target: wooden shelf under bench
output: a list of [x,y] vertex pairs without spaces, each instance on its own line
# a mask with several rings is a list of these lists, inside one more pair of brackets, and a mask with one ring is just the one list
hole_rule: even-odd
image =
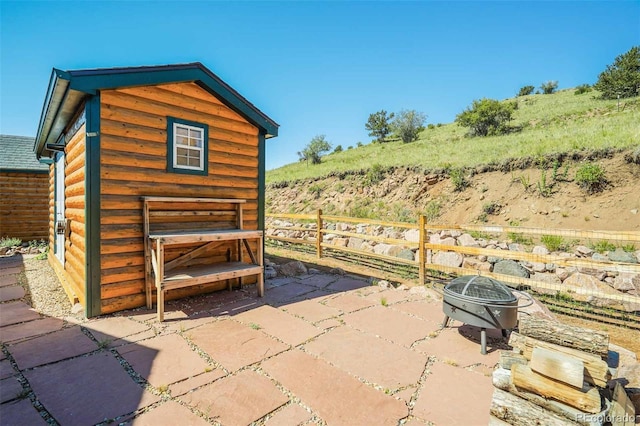
[[[161,197],[142,197],[144,213],[145,273],[147,304],[148,308],[152,308],[152,293],[155,286],[157,297],[158,320],[163,322],[164,312],[164,293],[169,290],[228,280],[230,290],[232,284],[230,280],[255,275],[258,281],[258,295],[262,296],[264,292],[263,241],[263,232],[259,230],[243,230],[242,206],[246,200],[227,199]],[[189,264],[189,262],[205,253],[216,244],[224,241],[237,243],[237,259],[227,258],[227,262],[218,262],[204,265],[198,264]],[[233,217],[233,228],[217,229],[206,229],[208,218]],[[190,250],[167,262],[165,258],[165,250],[185,245],[194,245]],[[178,229],[182,227],[195,225],[206,226],[202,229]],[[244,262],[243,249],[249,254],[250,262]],[[252,240],[256,242],[257,251],[255,255],[250,244]],[[216,205],[232,206],[224,210],[215,210]],[[180,210],[179,205],[191,206],[191,209]],[[211,226],[218,226],[215,219],[211,219]],[[167,226],[177,228],[166,230]],[[152,229],[159,227],[163,230]]]

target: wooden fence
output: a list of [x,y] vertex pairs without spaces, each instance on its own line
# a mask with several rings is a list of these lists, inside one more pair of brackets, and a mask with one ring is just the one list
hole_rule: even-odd
[[[517,288],[527,288],[544,295],[562,295],[562,299],[572,299],[576,301],[587,302],[597,307],[622,311],[627,313],[640,312],[640,297],[615,290],[603,283],[602,288],[584,287],[572,287],[569,291],[564,284],[497,273],[466,266],[456,267],[433,263],[433,255],[438,252],[454,252],[464,256],[476,258],[483,256],[526,262],[550,264],[563,268],[576,268],[580,271],[599,271],[613,278],[621,273],[636,275],[636,280],[640,280],[640,264],[598,260],[577,256],[573,253],[560,253],[540,254],[518,251],[458,245],[435,244],[430,242],[430,234],[442,231],[455,231],[494,238],[498,235],[524,238],[533,243],[533,239],[539,239],[545,236],[554,236],[573,244],[593,244],[597,242],[615,242],[619,247],[623,245],[640,249],[640,232],[634,231],[615,232],[521,227],[488,225],[453,225],[429,224],[424,216],[419,216],[417,223],[404,223],[325,215],[319,209],[315,215],[303,214],[267,214],[266,240],[306,246],[319,258],[332,256],[337,253],[378,260],[390,264],[400,265],[417,270],[419,283],[423,284],[439,273],[455,275],[474,275],[478,274],[499,280]],[[355,238],[376,244],[398,245],[414,252],[414,259],[385,255],[344,245],[344,239]],[[375,227],[402,231],[415,230],[411,241],[349,230],[339,224],[355,224],[362,229]],[[343,239],[341,244],[335,244],[336,237]]]

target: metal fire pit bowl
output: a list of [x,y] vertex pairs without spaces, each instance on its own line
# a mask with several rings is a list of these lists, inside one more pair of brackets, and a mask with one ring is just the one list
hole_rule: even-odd
[[[504,337],[506,337],[506,330],[515,328],[517,321],[517,309],[531,305],[533,301],[528,294],[516,291],[511,289],[501,282],[490,278],[477,275],[478,276],[462,276],[455,279],[445,286],[443,290],[443,310],[445,317],[443,324],[443,329],[447,326],[450,318],[481,328],[481,353],[486,355],[486,328],[501,329]],[[529,300],[528,304],[519,305],[514,292],[522,294]]]

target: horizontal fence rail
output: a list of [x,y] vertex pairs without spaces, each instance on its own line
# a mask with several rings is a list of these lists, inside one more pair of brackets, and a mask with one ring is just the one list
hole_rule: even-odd
[[[535,253],[523,250],[525,245],[545,246],[541,243],[535,244],[533,240],[555,237],[559,244],[585,247],[596,242],[606,242],[605,247],[625,247],[627,252],[640,249],[640,231],[615,231],[555,229],[489,225],[458,225],[428,224],[425,216],[418,216],[417,224],[327,215],[318,210],[316,214],[267,214],[266,239],[268,243],[281,243],[303,247],[318,258],[331,257],[355,261],[379,268],[398,266],[410,269],[421,285],[443,276],[480,275],[497,279],[513,287],[531,289],[551,304],[566,305],[592,313],[599,310],[604,315],[620,312],[614,316],[640,321],[640,263],[613,261],[603,255],[588,257],[575,251],[557,251],[548,253],[540,249]],[[492,265],[502,260],[511,260],[527,267],[528,277],[495,272]],[[463,234],[473,235],[471,242],[477,240],[484,244],[461,245],[455,240]],[[455,253],[453,264],[437,260],[442,253]],[[569,276],[577,274],[571,285],[556,272],[564,271]],[[522,241],[512,246],[500,239]]]

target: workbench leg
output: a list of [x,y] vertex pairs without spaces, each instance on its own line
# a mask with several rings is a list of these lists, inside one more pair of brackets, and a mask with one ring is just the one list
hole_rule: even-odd
[[264,271],[263,248],[263,242],[262,238],[259,238],[258,241],[257,253],[258,257],[257,259],[258,263],[261,268],[261,272],[258,277],[258,296],[261,297],[264,295]]
[[162,287],[162,282],[164,278],[164,250],[162,242],[158,241],[157,246],[157,253],[156,257],[157,265],[157,273],[155,281],[157,296],[157,303],[158,321],[162,322],[164,318],[164,291]]

